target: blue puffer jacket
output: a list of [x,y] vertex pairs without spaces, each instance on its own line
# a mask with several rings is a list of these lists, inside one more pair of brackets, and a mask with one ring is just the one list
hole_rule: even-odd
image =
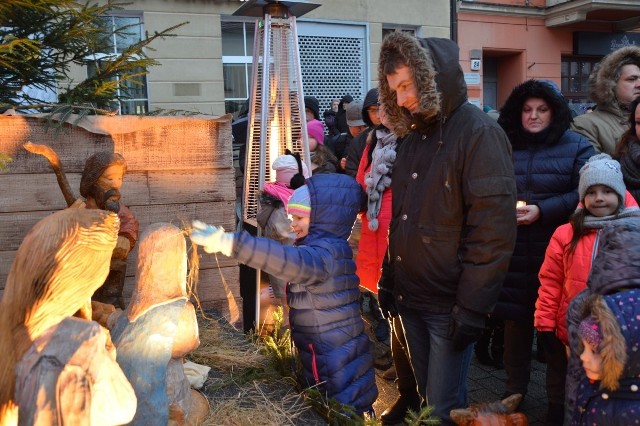
[[340,174],[319,174],[307,179],[311,203],[310,233],[294,247],[287,247],[268,239],[254,237],[244,232],[236,234],[234,244],[234,257],[241,262],[289,282],[287,289],[287,300],[290,307],[290,324],[293,340],[301,358],[304,384],[308,386],[319,385],[320,392],[340,402],[354,407],[359,414],[371,410],[378,393],[376,385],[369,339],[365,333],[359,306],[360,291],[352,251],[347,241],[358,212],[360,203],[360,187],[352,177]]
[[[565,101],[548,82],[529,80],[514,89],[502,110],[498,121],[508,135],[513,148],[513,158],[518,200],[537,205],[540,209],[541,217],[532,224],[518,226],[516,244],[498,302],[494,310],[494,315],[500,318],[532,323],[539,286],[538,273],[543,262],[547,246],[556,228],[566,222],[578,205],[579,170],[595,152],[590,142],[578,133],[568,130],[572,115]],[[533,134],[523,130],[521,117],[522,105],[530,97],[543,98],[554,112],[551,124],[541,132]]]

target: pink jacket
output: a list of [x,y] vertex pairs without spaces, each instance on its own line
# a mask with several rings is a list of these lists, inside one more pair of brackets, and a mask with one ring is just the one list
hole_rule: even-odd
[[[545,254],[545,259],[540,269],[539,276],[540,284],[534,317],[534,325],[538,331],[554,331],[556,335],[564,344],[568,346],[568,340],[566,324],[566,314],[570,301],[580,292],[587,287],[587,281],[591,268],[594,246],[599,229],[592,229],[579,240],[575,250],[571,255],[569,251],[570,242],[573,235],[572,225],[567,223],[557,228],[552,237]],[[639,206],[628,191],[626,197],[626,208]]]

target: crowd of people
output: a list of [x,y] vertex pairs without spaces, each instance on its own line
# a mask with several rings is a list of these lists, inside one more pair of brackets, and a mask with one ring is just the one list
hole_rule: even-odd
[[[370,90],[361,102],[348,95],[333,100],[320,121],[319,103],[312,95],[305,98],[312,171],[304,168],[291,152],[273,162],[279,180],[264,187],[263,202],[273,218],[291,217],[291,227],[260,238],[196,222],[190,239],[210,252],[221,252],[271,274],[283,304],[288,306],[292,337],[303,363],[305,385],[322,387],[328,396],[354,407],[359,415],[370,414],[378,393],[373,375],[374,361],[360,312],[361,291],[372,294],[386,331],[376,329],[376,337],[390,340],[394,375],[400,396],[379,416],[384,425],[402,422],[409,409],[416,411],[427,404],[444,424],[451,424],[450,410],[467,406],[467,374],[474,351],[481,362],[505,369],[504,397],[528,393],[534,336],[546,362],[547,424],[630,425],[640,409],[640,335],[638,324],[640,213],[636,199],[640,194],[640,47],[628,46],[611,53],[594,69],[589,81],[595,111],[575,117],[555,81],[534,78],[515,86],[499,111],[487,106],[484,111],[469,103],[457,45],[448,39],[421,39],[396,31],[383,39],[378,64],[378,87]],[[356,259],[347,242],[356,217],[360,217],[362,228]]]

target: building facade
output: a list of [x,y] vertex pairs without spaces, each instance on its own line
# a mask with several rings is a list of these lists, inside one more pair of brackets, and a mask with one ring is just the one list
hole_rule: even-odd
[[[171,1],[133,0],[123,9],[113,13],[113,25],[140,23],[140,33],[133,32],[127,37],[114,38],[114,53],[139,39],[144,34],[162,30],[183,22],[189,22],[174,31],[175,36],[155,41],[147,54],[159,62],[160,66],[151,67],[148,74],[135,89],[133,98],[121,105],[121,113],[138,114],[156,110],[183,110],[215,115],[240,112],[249,96],[255,18],[236,17],[232,14],[244,3],[239,0],[175,0]],[[401,0],[394,2],[383,0],[316,0],[319,7],[298,19],[297,24],[304,92],[319,99],[321,112],[329,108],[330,100],[350,93],[355,100],[362,100],[369,89],[377,85],[377,62],[380,43],[385,32],[401,29],[423,37],[433,36],[449,38],[451,34],[450,25],[452,13],[455,9],[455,1],[445,0]],[[73,79],[82,80],[91,70],[76,68],[73,75]]]
[[594,66],[603,56],[625,45],[640,45],[640,1],[634,0],[485,0],[481,1],[459,0],[457,14],[457,41],[460,47],[461,64],[468,84],[470,101],[480,106],[489,105],[497,109],[501,107],[515,85],[531,78],[553,80],[560,86],[564,96],[572,103],[572,108],[579,114],[589,104],[587,80]]

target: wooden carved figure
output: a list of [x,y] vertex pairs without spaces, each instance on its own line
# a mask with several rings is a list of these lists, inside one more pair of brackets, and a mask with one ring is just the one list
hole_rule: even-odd
[[128,308],[118,316],[109,318],[113,325],[111,332],[117,351],[117,360],[134,388],[140,404],[131,425],[195,424],[194,417],[201,419],[208,410],[206,400],[198,393],[192,390],[183,369],[183,356],[199,346],[198,326],[194,307],[188,299],[186,288],[187,265],[186,242],[181,230],[171,224],[159,223],[148,227],[140,238],[135,287]]
[[127,167],[124,157],[120,154],[107,151],[103,151],[92,155],[86,160],[80,183],[80,193],[85,199],[85,207],[89,209],[100,209],[112,211],[118,214],[121,222],[117,245],[113,253],[110,273],[105,282],[93,296],[94,300],[112,305],[124,309],[123,293],[126,270],[126,258],[135,245],[138,237],[139,224],[130,209],[122,203],[120,191]]
[[0,308],[0,425],[113,425],[127,423],[133,418],[136,408],[135,393],[115,360],[115,354],[107,333],[99,324],[72,316],[104,281],[108,273],[111,256],[117,240],[119,220],[116,214],[102,210],[66,209],[47,216],[36,224],[25,237],[17,252],[8,276]]
[[[76,208],[101,209],[117,213],[120,220],[120,228],[117,244],[114,250],[111,263],[111,270],[105,282],[93,296],[96,301],[113,305],[124,310],[124,300],[122,296],[126,271],[126,260],[129,253],[134,247],[138,237],[139,225],[131,210],[122,203],[120,190],[127,168],[126,161],[121,154],[108,151],[103,151],[93,154],[86,160],[80,183],[80,194],[84,199],[75,197],[72,191],[57,153],[48,146],[27,142],[23,146],[27,151],[44,156],[50,164],[57,178],[58,183],[68,206]],[[86,304],[77,316],[91,318],[91,310]]]
[[514,394],[500,401],[478,404],[465,409],[457,409],[451,410],[450,415],[455,424],[461,426],[528,426],[528,420],[524,413],[514,413],[523,397],[521,394]]

